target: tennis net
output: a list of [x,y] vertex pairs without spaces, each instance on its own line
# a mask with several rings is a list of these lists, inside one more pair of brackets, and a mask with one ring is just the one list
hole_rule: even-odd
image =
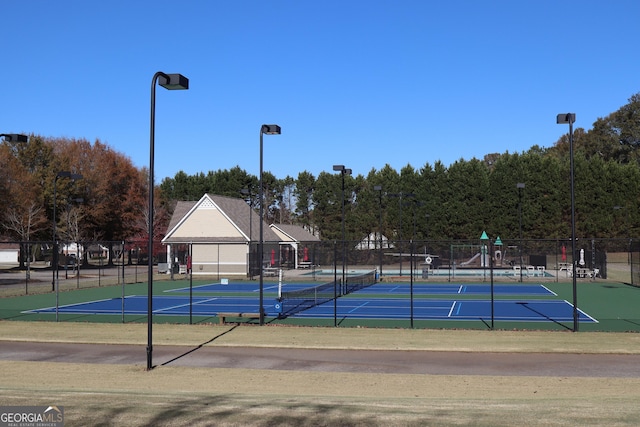
[[280,317],[286,317],[300,312],[313,307],[330,301],[337,297],[343,296],[375,284],[377,275],[375,270],[360,275],[347,277],[344,289],[341,285],[341,279],[315,286],[302,289],[283,292],[279,300],[281,307]]
[[316,286],[302,289],[283,292],[280,299],[281,307],[281,312],[280,317],[286,317],[307,309],[324,303],[333,300],[337,293],[340,297],[340,279],[337,282],[333,281]]
[[345,294],[348,294],[373,285],[376,283],[376,276],[377,278],[376,269],[371,271],[360,275],[354,276],[346,276]]

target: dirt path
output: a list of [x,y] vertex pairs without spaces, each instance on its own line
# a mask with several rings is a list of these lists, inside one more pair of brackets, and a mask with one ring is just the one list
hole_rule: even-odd
[[[153,360],[155,366],[261,369],[292,371],[455,375],[549,376],[566,377],[605,377],[640,378],[640,355],[600,354],[565,354],[523,353],[515,354],[478,352],[402,351],[261,348],[251,347],[213,347],[163,346],[154,347]],[[1,342],[0,347],[0,360],[76,363],[118,364],[146,366],[146,346],[135,345],[18,342]]]

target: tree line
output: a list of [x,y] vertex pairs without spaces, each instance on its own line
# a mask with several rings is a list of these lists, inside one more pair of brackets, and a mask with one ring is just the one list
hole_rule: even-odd
[[[343,199],[346,240],[358,241],[378,231],[392,240],[455,239],[477,239],[482,231],[507,239],[518,238],[521,230],[524,239],[562,239],[571,236],[569,137],[565,134],[549,148],[534,146],[522,153],[489,153],[482,159],[459,160],[448,166],[438,161],[417,168],[408,164],[399,171],[389,166],[353,176],[327,171],[316,176],[304,170],[295,177],[278,178],[269,172],[263,173],[265,220],[270,222],[302,225],[326,240],[342,240],[342,203]],[[0,213],[3,240],[52,240],[55,195],[57,237],[70,241],[147,239],[148,170],[136,168],[128,157],[98,140],[92,143],[83,139],[51,138],[31,134],[27,142],[3,141],[0,145]],[[573,134],[577,236],[583,238],[620,238],[638,236],[640,180],[640,94],[635,94],[620,109],[596,121],[591,129],[576,128]],[[160,239],[165,231],[175,202],[179,200],[198,200],[206,193],[244,198],[254,209],[259,207],[259,179],[237,166],[231,169],[188,175],[181,171],[172,178],[165,178],[156,188],[154,239]],[[59,175],[62,170],[82,175],[82,180]]]

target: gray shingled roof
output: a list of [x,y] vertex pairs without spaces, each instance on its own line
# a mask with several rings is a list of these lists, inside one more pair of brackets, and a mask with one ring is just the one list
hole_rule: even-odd
[[[210,194],[206,194],[230,219],[238,227],[249,237],[251,231],[253,241],[259,241],[259,230],[260,226],[259,213],[251,210],[248,204],[242,199]],[[176,238],[170,237],[164,241],[168,243],[179,243],[198,242],[217,243],[246,242],[247,240],[239,238],[234,238],[210,236],[205,238],[201,237],[184,237]],[[167,234],[177,225],[198,202],[192,201],[179,201],[176,206],[168,227]],[[280,239],[265,223],[263,226],[263,240],[266,242],[280,241]]]
[[283,224],[274,224],[271,226],[276,227],[284,233],[291,237],[294,241],[298,242],[302,242],[319,241],[320,239],[316,236],[312,234],[302,227],[297,225]]

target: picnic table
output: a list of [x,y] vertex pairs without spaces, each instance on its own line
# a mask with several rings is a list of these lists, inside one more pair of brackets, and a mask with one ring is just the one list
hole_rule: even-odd
[[[579,278],[591,278],[595,277],[598,273],[598,270],[593,270],[589,268],[583,267],[577,267],[576,270],[576,277]],[[567,271],[568,276],[572,277],[572,268],[569,268]]]

